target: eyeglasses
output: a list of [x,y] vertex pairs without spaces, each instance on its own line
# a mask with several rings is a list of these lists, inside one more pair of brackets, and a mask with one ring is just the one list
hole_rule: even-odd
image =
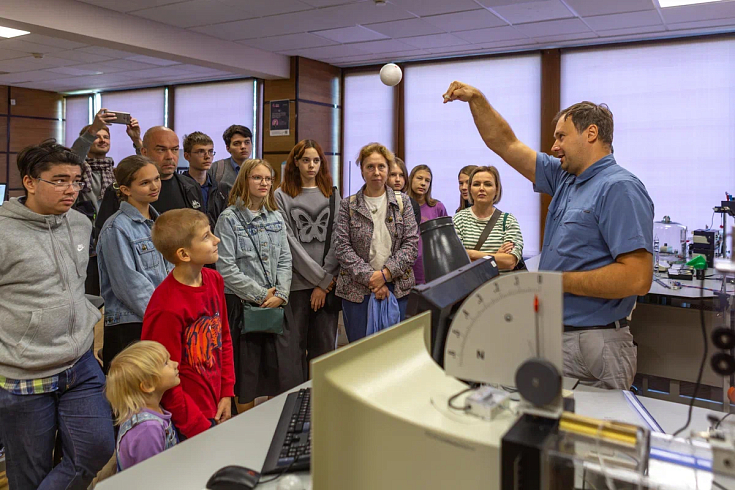
[[306,165],[307,165],[313,162],[315,165],[319,165],[321,163],[321,159],[317,157],[312,160],[308,158],[301,158],[300,161],[302,163]]
[[217,155],[215,154],[217,153],[213,150],[207,150],[201,149],[191,153],[202,157],[206,155],[211,156]]
[[70,186],[76,192],[80,192],[86,188],[86,183],[82,182],[54,182],[50,181],[40,178],[36,179],[38,180],[53,185],[55,190],[58,192],[62,192],[67,190]]
[[270,185],[271,184],[273,179],[271,177],[251,176],[250,175],[250,179],[254,182],[260,183],[263,182]]

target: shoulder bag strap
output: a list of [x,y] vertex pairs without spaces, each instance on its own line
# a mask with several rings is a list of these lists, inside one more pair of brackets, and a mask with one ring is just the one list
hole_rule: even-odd
[[322,261],[323,266],[331,246],[331,241],[334,221],[335,209],[335,205],[336,199],[335,195],[337,191],[337,187],[332,187],[332,193],[329,199],[329,204],[330,214],[328,219],[327,230]]
[[259,249],[252,236],[248,231],[248,227],[237,210],[235,208],[234,213],[236,217],[237,217],[251,241],[253,245],[259,260],[263,269],[264,274],[265,278],[268,283],[268,289],[273,287],[268,279],[268,275],[260,254]]
[[503,216],[503,233],[505,233],[506,229],[506,224],[508,216],[508,213],[504,213]]
[[219,184],[221,181],[224,174],[226,161],[222,160],[219,163],[221,164],[217,166],[215,173],[215,181]]
[[496,208],[493,214],[483,230],[479,238],[477,243],[473,249],[479,252],[495,225],[500,217],[501,211]]

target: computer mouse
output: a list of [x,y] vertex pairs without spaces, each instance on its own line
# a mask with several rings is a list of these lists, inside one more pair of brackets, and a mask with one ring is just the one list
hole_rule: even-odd
[[209,490],[249,490],[256,487],[261,476],[259,472],[240,466],[232,465],[221,468],[213,474],[207,483],[206,488]]

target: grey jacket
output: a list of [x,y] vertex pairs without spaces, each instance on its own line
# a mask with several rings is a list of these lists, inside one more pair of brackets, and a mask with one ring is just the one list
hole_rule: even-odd
[[92,224],[81,213],[71,210],[61,215],[39,215],[23,205],[24,198],[14,198],[0,207],[0,350],[0,375],[12,379],[35,379],[54,375],[70,367],[93,346],[93,326],[102,315],[86,298],[84,292]]
[[208,205],[208,213],[215,224],[220,215],[228,206],[229,194],[239,173],[233,168],[232,157],[223,159],[214,162],[208,172],[213,181],[217,184],[217,189],[209,196],[210,202]]

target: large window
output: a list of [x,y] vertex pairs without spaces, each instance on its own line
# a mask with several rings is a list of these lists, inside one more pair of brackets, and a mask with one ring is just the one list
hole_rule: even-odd
[[583,100],[608,104],[614,115],[614,154],[618,163],[635,174],[645,185],[655,205],[655,220],[661,220],[665,214],[689,227],[689,231],[709,226],[713,216],[712,207],[718,204],[735,186],[735,84],[732,75],[735,70],[735,40],[711,40],[678,42],[662,45],[583,50],[564,53],[562,57],[562,103],[564,107]]
[[[160,88],[151,89],[135,90],[105,93],[101,94],[101,107],[113,112],[118,111],[130,113],[132,117],[137,119],[141,128],[142,136],[148,128],[153,126],[164,125],[165,111],[165,88]],[[126,132],[126,125],[114,124],[110,126],[111,148],[108,154],[117,164],[125,157],[136,154],[132,142]]]
[[540,133],[540,56],[535,54],[466,61],[454,61],[408,66],[405,71],[405,119],[406,163],[409,170],[419,164],[429,165],[433,174],[432,196],[442,201],[450,215],[454,213],[460,202],[456,176],[464,165],[495,165],[500,172],[503,194],[499,208],[516,216],[520,224],[524,240],[524,254],[538,253],[539,247],[539,197],[533,192],[532,184],[487,148],[479,135],[467,104],[458,102],[443,104],[442,95],[453,80],[460,80],[480,89],[499,112],[509,122],[519,139],[535,149],[539,149]]
[[394,89],[383,84],[375,70],[368,73],[350,73],[345,76],[344,84],[345,88],[344,101],[344,145],[342,157],[343,167],[344,196],[355,194],[364,183],[362,179],[360,170],[355,164],[360,149],[369,143],[374,142],[382,143],[390,149],[394,151]]
[[[212,138],[216,153],[215,160],[229,157],[222,135],[226,128],[233,124],[238,124],[248,127],[254,134],[253,142],[255,146],[258,139],[255,134],[256,104],[254,96],[254,83],[252,79],[220,83],[199,84],[176,86],[174,94],[174,127],[182,143],[179,166],[184,167],[188,166],[188,162],[184,160],[183,147],[183,141],[184,135],[197,131],[203,132]],[[254,146],[252,154],[257,155],[257,150]]]
[[82,128],[90,123],[91,103],[91,97],[88,95],[77,97],[67,97],[65,103],[65,125],[64,129],[65,137],[65,146],[71,147],[79,135]]

